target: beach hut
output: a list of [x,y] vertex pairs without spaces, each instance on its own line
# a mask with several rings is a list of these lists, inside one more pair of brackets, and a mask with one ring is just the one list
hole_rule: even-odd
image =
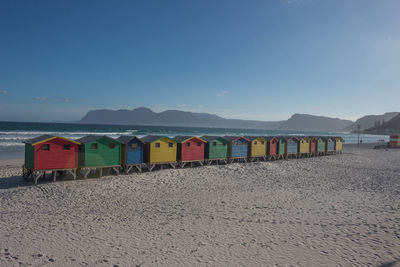
[[315,156],[317,155],[318,139],[317,137],[313,136],[314,137],[309,137],[310,139],[310,154],[311,156]]
[[239,161],[242,160],[247,161],[248,153],[248,148],[250,140],[244,137],[234,136],[224,136],[224,140],[225,139],[228,141],[229,149],[229,154],[228,152],[230,162],[234,162],[232,161],[237,160]]
[[286,137],[282,136],[279,136],[275,138],[279,139],[278,140],[278,159],[282,158],[283,160],[286,156],[286,147],[287,141]]
[[144,142],[136,136],[121,136],[117,139],[121,144],[121,164],[126,174],[133,168],[136,168],[140,173],[142,170],[143,158]]
[[211,165],[214,161],[217,164],[221,162],[225,163],[226,165],[228,158],[229,148],[228,141],[222,137],[218,136],[202,136],[201,139],[206,141],[205,148],[205,161],[207,165]]
[[299,156],[302,157],[302,156],[309,157],[310,155],[310,151],[311,139],[308,137],[300,137],[299,140]]
[[286,151],[286,158],[295,157],[297,158],[299,155],[299,139],[296,137],[289,137],[287,138]]
[[156,165],[160,165],[161,168],[163,168],[163,165],[167,164],[174,168],[176,167],[177,157],[177,142],[169,137],[163,136],[157,136],[149,135],[140,139],[144,142],[144,160],[150,172]]
[[[267,143],[267,155],[269,160],[279,158],[279,139],[276,137],[266,137]],[[283,156],[285,152],[285,144],[283,144]]]
[[335,154],[337,153],[341,154],[343,149],[343,138],[341,137],[335,137]]
[[326,154],[334,154],[335,152],[335,138],[333,137],[326,137]]
[[255,159],[258,159],[263,158],[261,159],[266,160],[267,148],[267,141],[264,137],[258,136],[245,136],[245,138],[249,140],[248,155],[248,156],[251,162]]
[[80,171],[84,178],[87,178],[87,175],[92,171],[99,171],[99,176],[102,176],[103,172],[103,169],[114,170],[117,175],[119,174],[119,169],[121,165],[121,143],[113,138],[107,136],[97,135],[88,135],[82,138],[75,140],[80,143],[79,148],[78,163]]
[[177,136],[173,138],[177,143],[178,147],[177,148],[177,159],[183,169],[186,163],[190,163],[191,167],[193,163],[197,163],[202,166],[204,161],[205,145],[206,141],[198,137],[192,136]]
[[325,155],[326,153],[326,138],[324,137],[319,136],[318,138],[317,136],[317,155]]
[[76,176],[76,171],[78,167],[78,148],[79,142],[58,136],[44,135],[24,141],[25,145],[25,163],[23,167],[23,175],[25,179],[33,178],[35,185],[40,176],[45,176],[47,171],[52,171],[53,181],[57,180],[56,179],[57,172],[61,172],[70,173],[75,180]]
[[400,134],[393,134],[389,136],[391,137],[390,138],[388,146],[392,148],[400,148]]

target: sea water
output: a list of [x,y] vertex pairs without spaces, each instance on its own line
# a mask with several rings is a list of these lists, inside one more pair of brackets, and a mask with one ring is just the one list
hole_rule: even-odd
[[[20,122],[0,122],[0,158],[22,158],[24,151],[24,145],[23,141],[41,135],[45,134],[62,136],[71,139],[76,139],[91,134],[106,135],[116,139],[121,135],[134,135],[140,137],[147,135],[162,135],[170,137],[178,135],[200,136],[205,135],[216,135],[220,136],[227,135],[236,135],[241,136],[246,135],[269,136],[283,135],[306,136],[320,135],[325,136],[329,135],[342,136],[346,144],[357,143],[358,135],[352,133],[330,132],[315,132],[293,131],[269,130],[235,129],[213,128],[187,127],[151,126],[104,125],[90,124],[64,123],[42,123]],[[363,143],[369,143],[383,140],[387,142],[390,136],[360,134]]]

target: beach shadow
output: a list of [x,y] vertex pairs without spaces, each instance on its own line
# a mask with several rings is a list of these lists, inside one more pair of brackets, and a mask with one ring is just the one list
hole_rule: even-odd
[[391,262],[387,262],[380,265],[377,267],[392,267],[397,266],[397,263],[400,263],[400,259],[398,259],[396,260]]
[[20,187],[32,186],[33,184],[34,183],[25,181],[22,176],[9,176],[11,177],[0,178],[0,190],[3,189],[8,189]]

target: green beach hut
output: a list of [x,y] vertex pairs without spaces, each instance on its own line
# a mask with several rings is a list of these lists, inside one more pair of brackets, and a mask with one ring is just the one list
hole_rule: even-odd
[[217,164],[221,161],[222,161],[226,164],[228,159],[229,147],[228,143],[230,143],[225,138],[218,136],[202,136],[201,139],[206,141],[205,148],[205,161],[207,165],[211,165],[212,162],[216,162]]
[[84,177],[86,178],[91,169],[100,169],[100,177],[102,174],[102,168],[112,168],[118,175],[121,162],[121,143],[114,139],[107,136],[95,135],[89,135],[76,140],[77,142],[81,143],[78,148],[78,165],[80,169],[86,169],[83,173]]
[[323,137],[319,136],[318,138],[317,136],[317,154],[318,156],[323,155],[327,154],[326,153],[326,139]]
[[287,141],[286,137],[282,136],[275,137],[278,139],[278,159],[282,158],[283,159],[285,158],[286,152],[286,145]]

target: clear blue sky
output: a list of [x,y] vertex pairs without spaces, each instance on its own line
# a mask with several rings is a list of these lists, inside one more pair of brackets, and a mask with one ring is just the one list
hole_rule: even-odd
[[73,0],[57,1],[30,1],[1,0],[0,5],[0,120],[36,121],[79,120],[88,110],[101,108],[124,109],[146,106],[156,111],[175,109],[213,113],[230,118],[269,120],[286,119],[294,113],[305,113],[352,119],[368,114],[377,114],[400,109],[400,0],[270,0],[238,1],[232,0],[132,1]]

